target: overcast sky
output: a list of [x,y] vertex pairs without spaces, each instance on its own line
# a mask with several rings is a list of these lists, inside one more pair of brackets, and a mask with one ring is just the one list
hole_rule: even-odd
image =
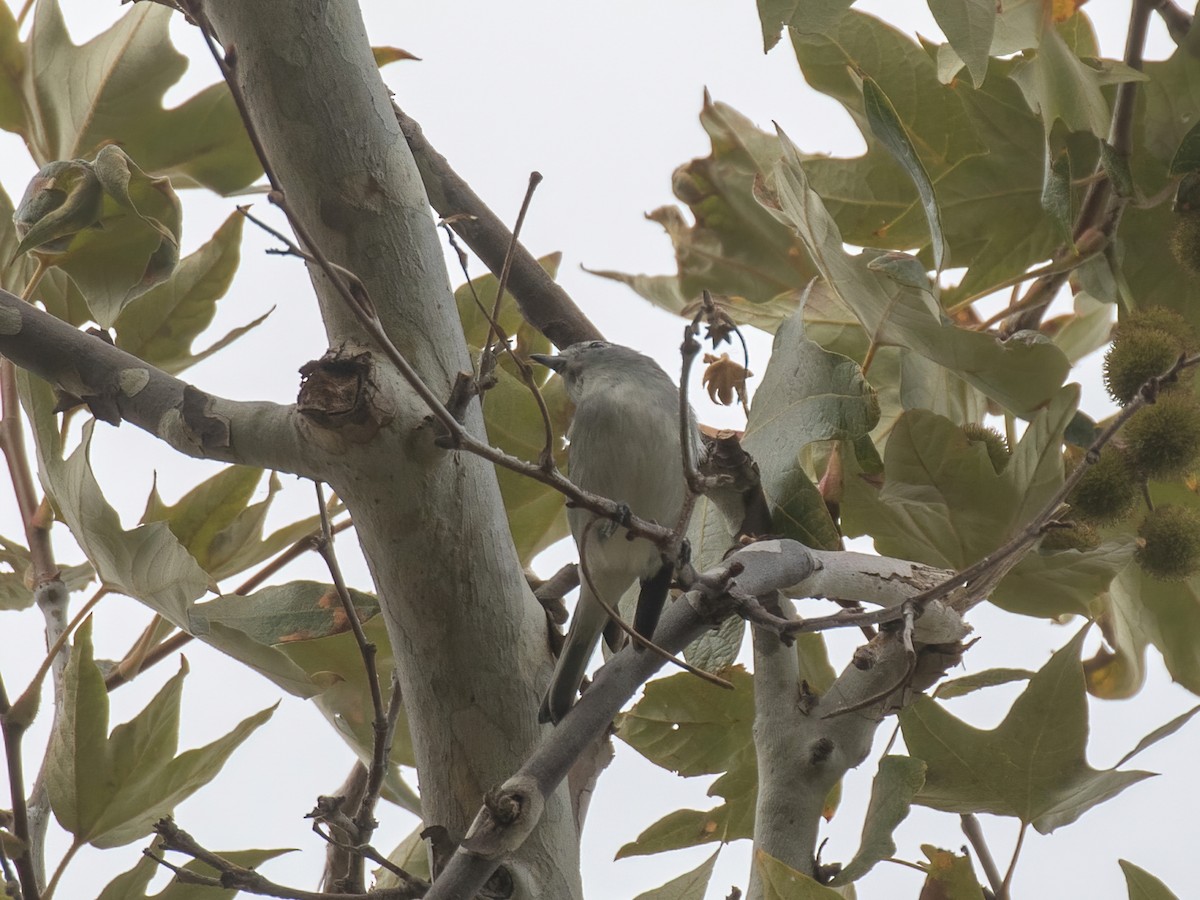
[[[591,3],[521,2],[392,3],[372,0],[363,4],[373,44],[401,46],[423,60],[392,65],[383,73],[404,109],[423,124],[427,137],[503,218],[514,219],[531,169],[544,174],[522,236],[534,254],[563,251],[562,282],[608,337],[659,357],[668,371],[676,371],[681,322],[653,309],[622,286],[587,275],[580,267],[666,274],[674,269],[670,243],[644,213],[672,200],[669,180],[674,167],[709,150],[697,119],[704,87],[767,129],[774,119],[807,151],[854,156],[865,144],[841,107],[806,88],[786,41],[764,57],[754,3],[702,0]],[[349,768],[352,756],[311,705],[285,696],[274,719],[236,754],[213,786],[177,809],[178,822],[213,849],[291,846],[303,850],[264,868],[275,879],[312,888],[324,851],[303,818],[317,794],[335,789]],[[1030,832],[1015,879],[1014,897],[1126,897],[1116,858],[1124,857],[1162,877],[1180,896],[1195,878],[1180,828],[1200,805],[1194,761],[1195,734],[1186,731],[1138,758],[1138,767],[1162,772],[1047,838]],[[303,269],[296,261],[262,255],[271,242],[247,228],[242,269],[209,335],[217,336],[276,305],[272,319],[230,351],[190,371],[186,377],[204,389],[238,399],[295,400],[298,366],[324,352],[323,335]],[[621,744],[597,791],[584,840],[584,875],[592,898],[630,898],[697,865],[712,847],[613,863],[614,851],[672,808],[715,806],[703,793],[712,779],[683,780],[656,769]],[[169,503],[219,467],[177,458],[128,425],[98,428],[93,455],[98,476],[129,526],[137,522],[155,474]],[[181,747],[197,746],[280,697],[275,687],[206,647],[192,645]],[[1153,652],[1147,689],[1136,701],[1094,703],[1090,762],[1099,769],[1114,764],[1141,736],[1193,704],[1196,698],[1172,685]],[[967,672],[1000,665],[1038,668],[1075,630],[1009,616],[984,606],[971,614],[981,641],[966,657]],[[882,726],[876,754],[850,777],[822,859],[846,861],[853,855],[877,757],[893,728]],[[18,689],[40,660],[40,616],[0,612],[0,665],[10,693]],[[113,875],[135,864],[140,844],[114,852],[81,852],[61,886],[60,899],[94,897]],[[900,858],[919,860],[922,842],[958,850],[964,842],[956,817],[917,809],[896,834]],[[120,656],[150,616],[133,600],[105,599],[97,619],[98,656]],[[233,209],[235,201],[187,194],[184,253],[201,244]],[[860,886],[860,898],[917,897],[921,876],[908,869],[883,863]],[[129,8],[111,0],[63,0],[68,22],[79,42]],[[1019,689],[997,688],[953,703],[950,710],[979,727],[994,727]],[[167,103],[176,103],[217,77],[191,30],[179,20],[173,32],[194,65]],[[130,718],[176,668],[165,663],[113,695],[112,723]],[[857,4],[926,37],[940,38],[923,3],[876,0]],[[1128,2],[1096,0],[1089,4],[1106,55],[1120,55]],[[0,183],[17,198],[35,169],[19,141],[0,135]],[[748,841],[724,850],[709,895],[718,899],[747,882]],[[311,487],[292,481],[277,505],[276,525],[311,513]],[[387,851],[414,827],[414,818],[385,805],[376,845]],[[983,817],[992,850],[1004,866],[1016,834],[1016,823]],[[1094,363],[1081,370],[1085,408],[1097,415],[1108,409]],[[708,423],[741,426],[737,412],[713,407],[694,389],[699,416]],[[349,539],[338,547],[356,587],[371,587]],[[0,534],[20,536],[7,491],[0,489]],[[569,543],[549,550],[537,568],[546,574],[574,555]],[[752,369],[762,372],[770,348],[769,336],[752,334]],[[311,559],[290,567],[285,576],[326,579],[323,568]],[[44,713],[28,743],[32,772],[49,717]],[[854,641],[843,635],[831,641],[835,666],[844,665]],[[1167,55],[1170,44],[1155,18],[1150,57]],[[61,528],[55,530],[61,560],[76,561]],[[54,832],[51,866],[64,847],[60,832]]]

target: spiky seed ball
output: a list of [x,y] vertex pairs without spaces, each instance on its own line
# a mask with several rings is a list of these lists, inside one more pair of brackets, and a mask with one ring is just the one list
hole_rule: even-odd
[[1089,525],[1083,522],[1072,522],[1064,522],[1062,527],[1057,527],[1047,530],[1042,539],[1040,549],[1046,551],[1057,551],[1074,550],[1087,551],[1096,549],[1101,543],[1100,535]]
[[1139,484],[1137,476],[1124,449],[1111,444],[1103,449],[1097,462],[1089,466],[1080,481],[1072,491],[1067,500],[1073,511],[1073,516],[1090,524],[1101,525],[1114,523],[1123,519],[1131,512],[1138,498]]
[[1185,580],[1200,571],[1200,512],[1184,506],[1164,505],[1148,514],[1139,527],[1135,559],[1147,575],[1161,580],[1172,581]]
[[1122,405],[1128,404],[1150,378],[1164,374],[1177,360],[1181,351],[1178,341],[1170,334],[1159,329],[1141,328],[1128,329],[1122,326],[1104,358],[1104,378],[1106,387],[1111,397]]
[[998,474],[1005,468],[1011,454],[1006,438],[995,429],[975,423],[969,423],[961,427],[970,444],[983,444],[993,467],[994,471]]
[[1187,473],[1200,455],[1200,406],[1192,392],[1175,391],[1160,394],[1156,402],[1136,413],[1122,431],[1131,463],[1135,471],[1151,479],[1170,479]]
[[1193,328],[1179,312],[1162,306],[1149,306],[1122,316],[1115,333],[1118,337],[1125,332],[1140,329],[1152,329],[1167,333],[1178,342],[1179,352],[1193,352],[1200,348]]
[[1177,215],[1170,235],[1170,247],[1173,255],[1180,266],[1193,275],[1200,275],[1200,211],[1191,211]]

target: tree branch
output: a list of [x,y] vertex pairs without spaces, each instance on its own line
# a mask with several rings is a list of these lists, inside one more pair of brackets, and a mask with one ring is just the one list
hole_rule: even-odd
[[301,421],[293,407],[264,402],[231,401],[207,394],[95,336],[83,332],[0,289],[0,354],[19,366],[67,392],[83,399],[96,417],[114,425],[126,421],[158,437],[184,455],[274,469],[312,477],[314,473]]

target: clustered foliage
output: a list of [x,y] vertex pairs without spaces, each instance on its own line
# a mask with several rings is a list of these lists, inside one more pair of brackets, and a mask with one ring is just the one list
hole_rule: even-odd
[[[963,572],[991,559],[988,601],[1023,620],[1099,622],[1103,643],[1086,660],[1084,626],[1038,671],[988,669],[933,687],[966,650],[964,617],[981,598],[937,597],[961,630],[930,636],[931,608],[900,605],[854,660],[832,661],[819,633],[790,634],[786,660],[798,672],[783,689],[738,665],[747,624],[733,615],[688,648],[687,660],[732,685],[724,691],[682,672],[656,681],[616,721],[617,736],[665,771],[714,778],[711,809],[674,811],[629,840],[619,858],[754,839],[751,898],[833,900],[898,851],[891,834],[915,805],[956,814],[990,813],[1049,834],[1148,776],[1124,763],[1187,722],[1190,712],[1147,737],[1114,769],[1087,764],[1088,699],[1131,698],[1144,686],[1146,649],[1154,646],[1174,681],[1200,695],[1200,410],[1192,375],[1200,338],[1200,63],[1186,40],[1165,59],[1146,61],[1142,43],[1151,13],[1186,31],[1173,4],[1133,0],[1126,57],[1105,59],[1081,3],[931,2],[946,43],[918,40],[844,2],[758,2],[765,51],[787,36],[808,86],[839,103],[862,129],[866,153],[839,159],[760,127],[706,94],[699,116],[713,150],[676,170],[671,185],[681,205],[652,212],[673,242],[678,272],[660,277],[601,271],[672,313],[768,330],[776,339],[739,438],[758,483],[698,499],[687,537],[695,570],[712,570],[743,538],[770,535],[834,553],[859,536],[902,564]],[[162,818],[211,780],[236,747],[271,718],[265,709],[197,751],[176,752],[184,665],[133,720],[109,732],[107,693],[197,638],[321,709],[391,802],[419,816],[431,806],[401,774],[418,763],[420,723],[401,710],[389,748],[373,720],[396,665],[378,597],[309,581],[264,582],[319,537],[352,524],[337,498],[315,515],[264,534],[264,521],[282,482],[271,473],[265,499],[252,503],[264,470],[234,464],[168,504],[153,490],[138,528],[125,529],[92,473],[88,452],[100,422],[118,423],[153,373],[177,374],[235,341],[262,317],[194,351],[237,267],[243,219],[237,212],[197,251],[180,259],[184,187],[237,194],[264,175],[232,92],[218,83],[170,110],[161,101],[186,64],[167,38],[172,4],[139,3],[83,47],[70,43],[56,0],[37,0],[25,39],[11,10],[0,4],[0,126],[22,137],[39,172],[16,208],[0,195],[6,288],[73,329],[88,327],[145,365],[105,373],[104,390],[90,390],[85,365],[48,384],[4,362],[1,440],[21,503],[27,543],[0,537],[0,611],[49,610],[47,637],[70,645],[67,666],[0,695],[5,742],[16,746],[37,714],[43,679],[53,680],[59,704],[38,797],[9,765],[15,810],[0,816],[0,863],[27,900],[47,900],[80,847],[121,848],[157,833],[152,853],[187,844]],[[550,456],[571,415],[558,379],[529,379],[512,355],[490,356],[499,334],[521,358],[551,345],[491,274],[455,292],[464,348],[495,364],[482,413],[491,443],[522,460]],[[868,749],[880,718],[897,714],[904,747],[880,758],[860,847],[841,867],[817,865],[819,819],[836,814],[842,776],[852,779],[848,729]],[[542,482],[505,469],[496,475],[517,561],[529,570],[540,551],[567,534],[562,495]],[[97,663],[85,615],[64,626],[67,597],[94,581],[101,585],[86,611],[110,592],[134,597],[154,613],[154,624],[112,665]],[[958,900],[1007,895],[1010,882],[976,869],[970,855],[924,846],[920,895]],[[255,888],[252,869],[283,851],[253,850],[196,858],[160,897],[192,900],[198,872],[211,892]],[[462,833],[440,840],[441,822],[424,822],[375,874],[379,888],[438,890],[421,841],[431,837],[439,867]],[[952,715],[945,700],[1016,680],[1025,686],[1000,725],[985,732]],[[1099,423],[1083,413],[1071,367],[1108,344],[1104,387],[1122,409]],[[50,809],[71,842],[47,886],[33,859],[26,804]],[[891,650],[906,663],[849,716],[813,714]],[[790,785],[843,766],[780,836],[760,810],[795,800]],[[706,383],[713,400],[744,403],[744,366],[715,356]],[[643,898],[697,900],[707,891],[716,856]],[[102,900],[143,897],[157,865],[132,853],[135,866],[102,890]],[[820,737],[783,753],[765,742],[764,709]],[[85,561],[62,566],[46,548],[50,517],[69,530]],[[1122,860],[1131,898],[1172,896],[1153,876]],[[532,728],[489,711],[498,745],[531,739]],[[13,434],[21,415],[33,433],[40,488]],[[0,315],[0,351],[22,316]],[[988,304],[1016,288],[1008,305],[989,318]],[[380,66],[408,55],[377,47]],[[794,839],[796,820],[814,836],[810,846]],[[377,390],[372,378],[348,378],[353,389]],[[200,415],[189,393],[177,415]],[[968,830],[978,859],[987,845]],[[554,276],[558,255],[539,261]]]

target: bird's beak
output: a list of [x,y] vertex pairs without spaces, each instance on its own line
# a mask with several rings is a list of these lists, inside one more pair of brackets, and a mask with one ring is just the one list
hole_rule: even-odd
[[560,356],[541,354],[530,354],[529,358],[535,362],[545,366],[556,372],[560,372],[563,367],[566,363],[566,359]]

